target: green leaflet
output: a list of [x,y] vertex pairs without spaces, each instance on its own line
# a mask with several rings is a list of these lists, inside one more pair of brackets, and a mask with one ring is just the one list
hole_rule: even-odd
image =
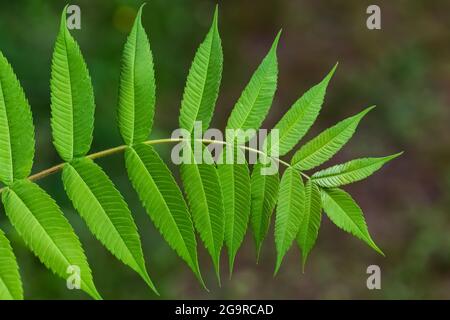
[[168,243],[189,266],[202,284],[204,285],[199,268],[197,257],[197,247],[193,224],[186,204],[182,194],[177,184],[170,171],[153,148],[153,147],[142,144],[138,144],[131,148],[127,148],[125,152],[126,165],[129,177],[136,191],[148,214]]
[[321,221],[321,214],[322,210],[321,205],[321,197],[320,190],[317,185],[310,180],[308,180],[305,187],[305,207],[303,220],[302,220],[297,238],[297,242],[302,252],[302,267],[304,271],[307,258],[316,241]]
[[31,110],[22,88],[11,66],[0,51],[0,181],[8,185],[13,183],[14,180],[25,178],[30,174],[32,166],[34,153],[34,130]]
[[22,284],[17,263],[16,258],[8,240],[0,228],[0,300],[23,300],[23,291]]
[[223,56],[220,36],[218,29],[218,10],[216,6],[212,25],[203,43],[199,46],[190,69],[183,96],[179,120],[180,127],[192,132],[193,130],[195,121],[201,121],[203,131],[208,129],[214,110],[215,105],[218,95],[221,80],[223,61]]
[[[236,160],[238,159],[237,152],[241,152],[237,146],[234,153],[235,164],[229,164],[225,163],[218,165],[218,172],[223,196],[225,219],[225,230],[224,237],[225,243],[228,249],[230,276],[231,277],[233,269],[235,257],[238,250],[241,245],[246,233],[250,213],[251,199],[251,190],[249,169],[247,163],[240,164]],[[226,148],[221,156],[226,158]]]
[[265,175],[261,174],[261,170],[265,165],[261,163],[257,163],[253,167],[251,178],[251,215],[250,220],[257,253],[257,262],[259,259],[262,243],[268,232],[272,213],[277,201],[279,182],[279,173],[272,175]]
[[275,232],[275,241],[277,254],[277,258],[275,270],[275,275],[278,271],[284,256],[292,244],[298,233],[304,215],[305,197],[305,192],[303,182],[300,175],[295,169],[290,167],[284,173],[281,179],[278,197],[278,203],[276,211]]
[[145,141],[148,137],[152,126],[155,106],[155,90],[156,90],[153,59],[147,35],[142,25],[141,19],[143,6],[141,6],[137,15],[132,29],[123,50],[119,91],[119,101],[118,116],[119,128],[123,139],[127,145],[131,145]]
[[2,192],[2,200],[4,204],[6,213],[14,227],[25,242],[47,268],[51,269],[55,273],[64,279],[68,277],[68,267],[75,266],[80,269],[81,285],[81,289],[97,300],[101,298],[94,285],[90,269],[80,243],[71,226],[63,215],[59,207],[49,195],[37,185],[27,180],[19,180]]
[[312,178],[315,183],[322,187],[336,187],[348,184],[365,179],[381,168],[384,164],[401,155],[403,153],[398,153],[393,155],[384,157],[374,158],[365,158],[357,159],[322,170],[313,174]]
[[353,135],[360,121],[368,112],[374,108],[374,106],[372,106],[355,115],[344,120],[338,123],[334,126],[324,131],[316,137],[308,142],[299,150],[294,155],[291,162],[292,166],[300,170],[308,170],[320,165],[328,160],[344,146]]
[[321,109],[328,84],[337,67],[337,63],[326,77],[321,82],[310,89],[293,104],[289,110],[277,124],[274,129],[279,130],[279,138],[278,142],[272,142],[272,136],[270,133],[265,141],[263,149],[269,152],[274,149],[278,149],[278,154],[281,156],[289,152],[300,140],[306,133],[315,121]]
[[323,208],[326,213],[333,223],[343,230],[352,234],[365,242],[376,251],[382,255],[384,255],[382,251],[377,246],[372,239],[368,231],[366,223],[361,209],[351,197],[349,194],[342,190],[337,188],[330,189],[321,189],[321,199]]
[[137,229],[127,205],[111,181],[101,168],[88,158],[81,158],[69,163],[65,163],[62,176],[65,190],[68,196],[77,210],[85,221],[90,230],[103,245],[115,256],[125,264],[129,266],[139,274],[149,286],[153,290],[158,293],[147,273],[139,236]]
[[89,73],[78,45],[66,27],[66,8],[62,11],[60,31],[57,38],[53,55],[51,78],[51,124],[54,144],[58,153],[63,160],[69,162],[76,157],[84,156],[89,151],[92,140],[93,127],[94,123],[94,111],[95,107],[93,90]]
[[241,130],[253,129],[257,130],[261,125],[268,112],[273,100],[275,90],[276,92],[278,68],[276,52],[281,30],[276,37],[270,50],[253,75],[233,109],[227,123],[227,129],[243,129]]
[[219,265],[220,255],[224,239],[224,208],[220,182],[216,167],[213,165],[204,163],[196,164],[192,153],[192,164],[181,164],[180,168],[182,181],[196,230],[197,230],[207,250],[211,256],[219,283],[220,279]]

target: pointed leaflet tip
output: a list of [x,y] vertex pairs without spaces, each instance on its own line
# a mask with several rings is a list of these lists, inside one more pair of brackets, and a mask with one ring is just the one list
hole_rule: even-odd
[[404,153],[404,151],[400,151],[402,152],[399,152],[390,156],[387,157],[391,158],[388,160],[391,160],[396,158],[400,156]]
[[148,3],[144,2],[143,2],[141,6],[139,8],[137,15],[137,17],[141,18],[143,7]]
[[378,253],[384,257],[385,257],[385,255],[381,249],[377,246],[373,240],[369,237],[370,240],[369,245]]
[[216,5],[214,13],[212,22],[211,27],[211,28],[209,29],[214,30],[214,32],[218,33],[218,5]]
[[221,287],[221,278],[218,263],[217,266],[215,268],[218,284],[219,287]]
[[302,252],[304,251],[301,252],[302,258],[302,272],[304,275],[305,271],[306,263],[309,253],[308,255],[308,252]]
[[217,26],[218,22],[218,4],[216,4],[213,18],[213,25]]
[[94,300],[103,300],[102,296],[99,294],[95,287],[93,288],[91,290],[91,288],[86,291],[86,293],[90,295]]
[[271,51],[272,50],[276,50],[278,45],[279,40],[282,32],[282,27],[277,34],[275,39],[272,45]]
[[60,27],[66,29],[67,29],[66,27],[67,9],[69,5],[70,4],[66,4],[66,5],[63,9],[61,15]]
[[142,270],[140,274],[142,278],[151,290],[158,296],[160,296],[160,294],[151,280],[151,279],[146,270]]
[[274,277],[276,276],[278,272],[282,262],[283,257],[277,257],[276,265],[275,268],[273,276]]
[[368,107],[354,116],[353,117],[361,119],[362,118],[373,109],[377,106],[374,105],[369,107]]
[[334,74],[338,66],[339,62],[336,62],[336,63],[333,67],[332,69],[326,76],[323,80],[323,82],[327,83],[327,85],[329,81],[330,81]]
[[260,243],[256,250],[256,264],[259,264],[260,257],[261,251],[261,245]]
[[233,279],[232,278],[233,271],[234,267],[234,259],[236,258],[230,255],[229,258],[229,280]]

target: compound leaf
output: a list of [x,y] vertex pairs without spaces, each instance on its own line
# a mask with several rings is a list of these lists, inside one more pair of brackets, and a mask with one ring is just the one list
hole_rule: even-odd
[[23,300],[23,291],[22,284],[17,263],[16,258],[8,240],[4,234],[2,230],[0,230],[0,300]]
[[127,145],[131,145],[145,141],[149,134],[152,126],[155,106],[155,89],[156,91],[153,59],[147,35],[142,25],[141,19],[143,6],[142,5],[135,19],[133,27],[129,35],[123,50],[120,81],[119,88],[119,99],[118,116],[119,128],[123,139]]
[[278,130],[278,141],[272,141],[272,134],[269,134],[265,142],[265,146],[263,150],[269,151],[278,149],[278,154],[281,156],[289,152],[300,140],[304,136],[315,121],[321,109],[328,84],[336,69],[337,63],[326,77],[321,82],[310,89],[295,102],[288,111],[276,125],[274,129]]
[[327,215],[335,225],[347,232],[348,232],[367,243],[369,246],[382,255],[385,255],[383,253],[373,241],[370,235],[361,209],[352,198],[349,194],[342,190],[337,188],[333,188],[329,189],[321,189],[321,199],[323,208]]
[[167,242],[189,266],[202,284],[204,285],[199,268],[197,254],[197,246],[193,224],[186,204],[182,194],[177,184],[170,171],[154,149],[150,146],[142,144],[138,144],[131,148],[127,148],[125,154],[126,165],[129,177],[133,186],[136,191],[148,214]]
[[250,129],[259,129],[271,106],[276,89],[277,83],[278,68],[276,52],[281,30],[274,41],[270,50],[253,75],[233,109],[227,123],[227,128],[236,130],[239,129],[245,130]]
[[[247,229],[250,212],[251,200],[251,190],[249,169],[242,152],[236,147],[234,150],[234,163],[225,163],[218,165],[218,172],[222,189],[225,215],[225,231],[224,238],[228,251],[229,261],[230,277],[232,273],[236,254],[243,241]],[[237,162],[238,157],[237,155],[238,151],[242,154],[244,163]],[[222,156],[226,158],[227,150],[223,152]]]
[[312,179],[316,184],[322,187],[336,187],[348,184],[365,179],[381,168],[384,164],[401,155],[403,153],[398,153],[396,154],[384,157],[372,158],[365,158],[357,159],[322,170],[313,174]]
[[34,153],[34,127],[30,107],[22,88],[11,66],[0,51],[0,181],[6,184],[11,184],[16,179],[21,179],[26,177],[30,174],[32,166]]
[[319,187],[310,180],[308,180],[305,187],[305,205],[304,216],[302,220],[297,238],[297,242],[302,252],[302,266],[304,271],[307,258],[316,241],[321,221],[321,214],[322,210],[321,205],[321,196]]
[[298,171],[291,167],[289,167],[284,173],[281,179],[278,198],[278,203],[276,211],[275,232],[275,240],[277,255],[275,275],[278,271],[284,256],[292,244],[298,233],[301,222],[304,214],[305,196],[305,192],[303,182]]
[[261,170],[265,168],[268,165],[258,162],[253,167],[251,178],[251,215],[250,219],[253,236],[255,243],[257,255],[257,262],[259,259],[262,243],[266,236],[270,225],[271,217],[277,201],[279,182],[279,175],[278,171],[274,174],[262,174]]
[[308,142],[299,150],[295,154],[291,162],[292,166],[300,170],[308,170],[320,165],[328,160],[344,146],[352,136],[361,119],[371,110],[375,107],[372,106],[355,115],[344,120],[338,123],[334,126],[324,131],[316,137]]
[[125,264],[129,266],[139,274],[149,286],[153,290],[158,293],[147,273],[138,232],[129,209],[122,197],[109,178],[100,167],[91,160],[87,158],[81,158],[69,163],[65,163],[62,176],[65,190],[68,196],[77,210],[85,221],[90,230],[103,245],[115,256]]
[[211,120],[217,98],[222,75],[223,57],[221,41],[218,29],[218,11],[216,7],[212,25],[204,41],[199,47],[195,55],[187,80],[182,102],[179,121],[180,127],[192,132],[195,121],[201,121],[203,132],[207,129]]
[[43,190],[37,185],[27,180],[19,180],[2,192],[2,200],[4,204],[6,213],[14,227],[25,242],[45,266],[64,279],[68,278],[68,272],[69,268],[78,267],[79,271],[81,289],[96,299],[101,299],[93,283],[91,272],[81,245],[71,226],[63,215],[60,209],[53,199]]
[[75,40],[71,35],[66,26],[66,7],[62,13],[60,30],[56,40],[52,63],[51,82],[51,124],[54,144],[57,151],[63,160],[68,162],[77,157],[84,156],[89,150],[91,145],[94,121],[94,95],[90,76],[79,47]]

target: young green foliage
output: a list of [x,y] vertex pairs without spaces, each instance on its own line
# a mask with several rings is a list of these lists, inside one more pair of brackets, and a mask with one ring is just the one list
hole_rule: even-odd
[[[80,267],[81,289],[96,299],[101,299],[92,279],[91,271],[78,237],[54,200],[33,181],[62,170],[62,178],[66,192],[90,230],[115,257],[136,271],[153,290],[157,292],[147,272],[139,234],[127,204],[108,176],[93,160],[119,152],[125,152],[125,162],[130,182],[151,219],[167,243],[187,264],[204,287],[197,254],[196,230],[211,257],[220,284],[220,259],[223,243],[227,246],[231,276],[235,258],[246,234],[249,221],[252,230],[258,260],[263,242],[269,230],[272,213],[276,205],[275,234],[276,258],[275,275],[279,269],[283,259],[295,239],[302,252],[303,269],[317,238],[323,209],[334,224],[365,242],[376,251],[383,254],[370,236],[362,211],[349,194],[338,187],[364,179],[401,154],[378,158],[361,158],[327,168],[308,176],[302,171],[312,169],[331,159],[352,137],[360,121],[373,107],[369,108],[327,129],[300,148],[289,163],[276,157],[285,155],[295,147],[313,124],[320,112],[328,85],[335,71],[336,65],[324,79],[301,96],[275,126],[279,136],[270,133],[261,150],[236,145],[234,141],[215,141],[239,152],[241,147],[261,156],[250,172],[248,162],[213,163],[211,154],[205,151],[208,140],[195,141],[182,139],[191,162],[181,164],[180,168],[186,201],[172,173],[153,147],[147,144],[180,142],[180,138],[146,140],[152,128],[155,109],[156,91],[153,59],[148,38],[143,26],[141,5],[123,51],[118,106],[118,126],[125,145],[87,155],[92,142],[95,104],[93,90],[88,70],[78,45],[66,27],[66,8],[62,11],[60,28],[53,54],[51,84],[51,123],[54,147],[65,162],[30,176],[34,153],[34,129],[30,108],[20,84],[6,58],[0,52],[0,182],[6,185],[0,191],[7,216],[27,245],[47,267],[62,278],[67,278],[69,267]],[[181,105],[179,124],[192,135],[196,121],[202,121],[202,131],[207,130],[213,116],[222,76],[223,56],[218,26],[218,12],[216,8],[210,29],[196,52],[188,75]],[[276,52],[280,36],[279,32],[273,45],[245,87],[228,120],[227,128],[236,130],[259,129],[271,106],[277,85],[278,67]],[[16,260],[8,240],[0,229],[0,299],[23,299],[23,290]],[[286,166],[280,182],[279,173],[267,174],[268,163]],[[198,141],[204,162],[198,161],[191,148]]]
[[16,259],[11,247],[9,241],[6,237],[0,228],[0,300],[23,300],[23,291],[22,284]]
[[251,178],[251,214],[250,219],[253,236],[256,248],[257,258],[257,262],[259,260],[262,244],[268,232],[273,211],[277,202],[279,183],[279,173],[271,175],[264,175],[261,171],[267,164],[258,163],[253,166]]
[[281,29],[275,39],[269,51],[253,75],[233,109],[227,123],[227,129],[240,129],[244,130],[251,129],[259,129],[271,106],[277,85],[278,67],[276,51],[281,33]]
[[60,29],[57,37],[52,61],[51,92],[51,122],[54,144],[56,149],[63,160],[69,162],[75,158],[86,155],[90,148],[93,139],[94,115],[95,106],[93,89],[89,73],[78,45],[70,33],[66,26],[66,8],[62,11]]
[[168,243],[189,266],[202,284],[204,285],[199,268],[197,256],[197,247],[193,224],[183,196],[170,171],[154,149],[150,146],[139,144],[125,151],[126,166],[130,180],[148,214]]
[[34,154],[34,129],[30,107],[20,84],[15,75],[11,66],[0,51],[0,181],[8,185],[13,183],[17,179],[25,178],[30,174],[32,166]]
[[300,225],[299,232],[297,236],[297,242],[302,252],[302,266],[304,271],[307,258],[316,241],[320,227],[322,211],[320,190],[317,185],[310,180],[308,180],[305,187],[305,200],[304,215]]
[[357,159],[322,170],[313,174],[312,179],[316,184],[322,187],[336,187],[348,184],[365,179],[381,168],[386,163],[401,155],[401,152],[390,156],[378,158],[367,158]]
[[[214,165],[206,163],[198,164],[191,151],[192,164],[182,164],[180,168],[184,188],[195,226],[205,246],[212,258],[217,277],[220,284],[219,260],[224,238],[224,209],[220,183],[217,170]],[[205,39],[196,52],[186,83],[179,118],[180,127],[192,132],[196,121],[202,121],[202,131],[207,129],[212,117],[220,85],[223,60],[221,42],[218,30],[218,11],[216,7],[212,25]]]
[[152,126],[155,106],[155,94],[156,88],[152,53],[150,49],[150,45],[141,21],[143,5],[141,6],[135,19],[133,27],[129,35],[123,51],[119,90],[118,117],[119,129],[124,140],[127,145],[131,145],[145,141],[148,137]]
[[217,277],[220,284],[220,278],[219,261],[224,239],[225,226],[224,207],[219,176],[216,167],[213,165],[205,163],[197,164],[191,151],[192,164],[181,164],[180,169],[181,177],[195,227],[212,259]]
[[321,82],[310,89],[295,102],[294,104],[277,124],[274,128],[275,130],[279,130],[279,138],[277,142],[271,142],[272,138],[270,134],[265,141],[263,149],[269,152],[274,149],[278,151],[279,155],[282,156],[289,152],[299,141],[306,133],[315,121],[319,113],[323,103],[327,86],[337,67],[337,63],[330,72]]
[[361,209],[351,197],[349,194],[342,190],[337,188],[330,189],[322,189],[321,192],[322,206],[327,215],[337,226],[345,231],[350,233],[359,238],[365,242],[376,251],[382,255],[385,255],[383,253],[374,242],[369,234],[365,220]]
[[180,127],[192,132],[196,121],[201,121],[203,131],[208,129],[214,110],[215,105],[218,95],[221,79],[223,63],[223,56],[220,36],[218,29],[218,10],[216,6],[212,25],[204,41],[199,47],[196,53],[186,81],[186,85],[181,106],[179,121]]
[[359,113],[340,122],[334,126],[324,131],[316,137],[307,143],[299,150],[294,155],[291,162],[292,166],[300,170],[308,170],[318,166],[330,159],[346,144],[353,135],[361,119],[370,111],[374,108],[374,106],[366,109]]
[[240,148],[235,147],[233,152],[234,160],[233,164],[225,163],[227,154],[225,149],[222,155],[224,163],[218,166],[218,172],[222,189],[225,219],[225,230],[224,239],[228,250],[230,277],[231,277],[233,269],[235,257],[246,233],[250,213],[251,199],[251,186],[249,169],[247,163],[243,163],[239,164],[237,161],[239,152],[244,157]]
[[127,205],[122,197],[103,170],[91,160],[87,158],[81,158],[70,163],[65,164],[63,171],[62,178],[66,192],[77,210],[85,221],[90,230],[105,247],[120,260],[138,273],[150,287],[157,293],[157,291],[149,277],[146,269],[139,236],[137,229]]
[[79,241],[72,228],[53,199],[43,190],[35,184],[26,180],[18,180],[2,193],[2,199],[6,213],[14,227],[25,242],[47,268],[51,269],[54,273],[65,279],[67,276],[67,271],[70,266],[76,266],[80,268],[81,285],[81,289],[96,299],[101,299],[101,298],[94,285],[89,267],[83,250]]
[[284,256],[292,244],[297,235],[303,218],[305,205],[305,193],[303,181],[299,173],[294,168],[287,168],[281,179],[278,198],[278,203],[276,211],[275,234],[275,241],[277,253],[276,265],[275,270],[275,275],[278,271]]

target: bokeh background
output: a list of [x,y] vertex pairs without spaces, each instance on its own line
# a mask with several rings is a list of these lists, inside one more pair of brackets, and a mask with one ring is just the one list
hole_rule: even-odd
[[[324,217],[317,244],[302,275],[299,250],[294,246],[286,257],[278,276],[273,278],[275,251],[272,235],[267,238],[260,263],[256,264],[253,243],[250,232],[237,256],[233,278],[229,281],[225,251],[222,260],[222,288],[217,287],[210,259],[199,244],[201,266],[210,292],[202,289],[188,268],[160,237],[141,206],[126,176],[122,155],[116,155],[99,161],[116,184],[129,204],[139,228],[150,273],[164,298],[181,298],[356,299],[387,299],[450,298],[450,82],[450,2],[445,0],[426,1],[414,0],[382,1],[228,0],[220,2],[220,30],[224,52],[224,74],[212,127],[223,128],[236,100],[281,27],[283,32],[278,51],[279,77],[277,95],[264,127],[271,128],[300,95],[324,76],[338,60],[340,65],[330,85],[320,117],[302,143],[327,127],[373,104],[378,106],[361,124],[352,140],[328,165],[363,156],[379,156],[405,151],[403,156],[389,164],[369,179],[347,188],[363,208],[372,236],[387,255],[382,258],[360,241],[339,230]],[[0,49],[13,65],[32,106],[37,142],[34,173],[60,161],[51,142],[50,124],[49,85],[51,57],[64,1],[2,1],[0,5]],[[216,2],[203,0],[151,0],[144,9],[143,22],[149,35],[156,65],[157,85],[157,112],[152,137],[168,137],[177,126],[180,101],[187,73],[195,51],[208,29]],[[110,0],[70,2],[81,6],[83,28],[72,32],[81,46],[92,76],[97,104],[93,152],[121,144],[116,121],[116,112],[121,51],[141,1]],[[106,299],[157,299],[135,273],[115,260],[90,234],[65,195],[59,174],[38,181],[58,202],[76,230],[85,248],[98,288]],[[29,251],[7,221],[2,208],[0,212],[0,225],[11,240],[21,268],[26,299],[86,299],[84,293],[66,290],[65,282],[47,271]],[[377,3],[382,9],[382,31],[366,29],[366,7]],[[382,273],[382,290],[366,289],[366,267],[372,264],[380,265]],[[168,160],[169,146],[157,147]]]

